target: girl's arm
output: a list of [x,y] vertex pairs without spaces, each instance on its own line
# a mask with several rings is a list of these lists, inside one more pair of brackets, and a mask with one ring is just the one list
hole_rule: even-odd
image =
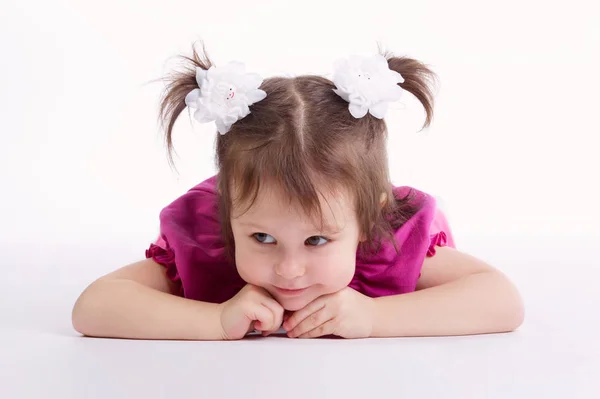
[[437,336],[505,332],[512,331],[522,324],[524,317],[524,308],[522,300],[514,285],[500,272],[477,258],[448,247],[437,247],[435,255],[425,259],[416,292],[374,299],[373,331],[371,336],[384,337],[411,336]]
[[80,295],[73,308],[72,317],[73,326],[79,332],[87,336],[141,339],[166,339],[199,340],[204,339],[215,340],[223,338],[218,304],[195,301],[172,295],[175,291],[175,286],[166,275],[164,268],[150,258],[124,267],[95,281]]

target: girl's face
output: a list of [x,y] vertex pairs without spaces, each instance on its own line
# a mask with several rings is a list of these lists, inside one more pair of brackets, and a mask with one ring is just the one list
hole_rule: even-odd
[[327,196],[321,199],[324,222],[323,231],[318,230],[320,226],[304,214],[300,206],[292,204],[280,193],[262,186],[255,203],[245,214],[238,216],[239,210],[233,209],[231,222],[235,245],[236,266],[239,274],[248,283],[265,288],[286,310],[293,311],[301,309],[319,296],[339,291],[349,284],[355,272],[356,249],[360,241],[360,231],[352,204],[347,195]]

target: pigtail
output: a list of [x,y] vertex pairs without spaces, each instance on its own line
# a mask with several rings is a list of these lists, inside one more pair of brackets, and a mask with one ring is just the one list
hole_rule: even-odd
[[381,53],[388,61],[389,68],[401,74],[405,81],[399,84],[402,88],[415,96],[420,102],[424,108],[426,113],[426,119],[422,129],[429,126],[433,118],[434,95],[432,85],[438,81],[438,76],[425,64],[417,60],[406,57],[397,57],[387,51]]
[[159,112],[159,121],[165,134],[165,139],[167,147],[169,162],[173,166],[172,149],[173,151],[172,138],[172,130],[175,123],[182,111],[186,108],[185,99],[188,93],[197,88],[198,84],[196,80],[196,67],[208,70],[212,65],[203,43],[200,55],[192,45],[192,57],[183,56],[179,56],[184,59],[184,69],[181,71],[174,71],[165,78],[166,84],[162,96]]
[[[399,250],[392,232],[399,228],[417,213],[421,207],[416,191],[411,188],[403,197],[395,197],[387,177],[384,187],[371,184],[373,193],[386,193],[384,204],[376,211],[377,216],[369,215],[362,225],[365,230],[369,224],[373,226],[366,234],[367,240],[361,244],[361,255],[370,255],[378,252],[384,240],[391,242],[396,250]],[[380,54],[386,58],[389,68],[401,74],[404,79],[404,83],[399,83],[400,87],[414,95],[422,105],[426,113],[426,119],[422,129],[429,126],[433,120],[434,90],[439,77],[425,64],[417,60],[406,57],[397,57],[387,51],[382,50],[380,45]],[[375,176],[369,178],[370,181],[377,182],[382,180],[376,176],[382,176],[387,169],[387,165],[381,165]],[[370,197],[364,208],[374,210],[380,201],[374,197]],[[394,198],[390,202],[388,198]],[[376,220],[374,226],[372,220]]]

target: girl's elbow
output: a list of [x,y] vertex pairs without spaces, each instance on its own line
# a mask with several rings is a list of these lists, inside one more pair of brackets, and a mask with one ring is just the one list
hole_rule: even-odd
[[525,316],[523,307],[516,309],[515,308],[513,313],[505,319],[503,324],[504,326],[503,330],[507,332],[511,332],[516,330],[522,325],[524,321]]
[[506,332],[511,332],[517,329],[524,323],[525,315],[525,308],[522,296],[516,286],[507,276],[502,273],[496,273],[497,279],[495,280],[497,283],[494,298],[494,304],[492,305],[496,310],[496,324],[499,331]]
[[87,308],[86,303],[86,299],[83,293],[77,300],[74,305],[72,310],[71,319],[72,325],[75,330],[79,333],[85,335],[89,335],[91,329],[89,317]]
[[505,332],[511,332],[516,330],[524,323],[525,315],[525,309],[523,301],[519,293],[515,289],[511,294],[510,298],[505,302],[505,308],[503,313],[503,317],[501,317],[502,322]]
[[515,330],[521,326],[524,322],[525,316],[525,310],[523,302],[521,298],[519,296],[519,303],[515,312],[514,324],[512,325],[514,326],[513,330]]
[[94,290],[96,281],[86,288],[86,289],[77,299],[72,309],[71,318],[72,325],[75,330],[81,334],[93,337],[95,328],[97,323],[93,314],[94,309],[98,308],[98,303],[99,299]]

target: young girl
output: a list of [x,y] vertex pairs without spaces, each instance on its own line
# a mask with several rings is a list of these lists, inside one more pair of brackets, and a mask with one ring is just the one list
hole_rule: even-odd
[[200,123],[215,122],[218,132],[216,146],[218,174],[201,183],[164,208],[160,214],[160,237],[146,249],[146,259],[124,267],[96,280],[81,294],[73,309],[73,328],[88,336],[152,339],[225,340],[242,338],[254,330],[266,336],[283,328],[289,337],[338,336],[348,338],[456,335],[513,331],[524,321],[523,301],[511,282],[499,271],[480,260],[456,250],[450,228],[432,196],[414,188],[391,186],[387,162],[385,117],[389,104],[400,99],[405,89],[420,101],[426,112],[425,128],[432,120],[433,97],[429,83],[436,75],[418,60],[386,54],[369,57],[355,56],[336,62],[332,81],[321,76],[275,77],[263,80],[238,63],[217,67],[194,49],[192,57],[184,57],[190,68],[171,77],[160,107],[170,155],[173,124],[184,109],[189,108]]

